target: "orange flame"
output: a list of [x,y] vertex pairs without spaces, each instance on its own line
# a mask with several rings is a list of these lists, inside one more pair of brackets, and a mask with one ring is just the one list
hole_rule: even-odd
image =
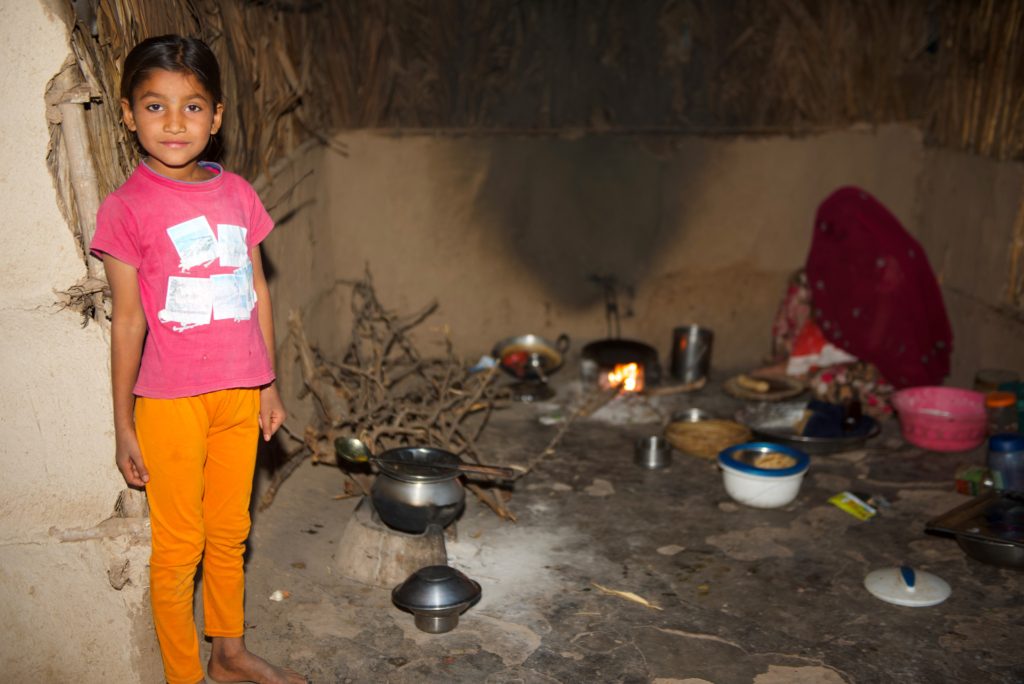
[[602,383],[608,388],[621,386],[621,392],[639,392],[643,390],[644,384],[644,380],[643,367],[634,362],[625,364],[617,364],[612,371],[608,372],[606,376],[606,383]]

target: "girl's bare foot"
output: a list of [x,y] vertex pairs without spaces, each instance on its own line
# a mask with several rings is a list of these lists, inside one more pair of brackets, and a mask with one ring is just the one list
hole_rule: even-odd
[[212,653],[208,665],[208,676],[216,682],[252,682],[258,684],[308,684],[308,678],[290,669],[276,666],[257,656],[246,649],[243,638],[214,637]]

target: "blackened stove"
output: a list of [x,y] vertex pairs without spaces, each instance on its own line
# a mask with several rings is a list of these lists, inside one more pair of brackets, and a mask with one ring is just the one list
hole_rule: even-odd
[[624,390],[639,392],[646,388],[658,385],[661,381],[661,370],[657,352],[653,347],[639,341],[616,338],[610,338],[591,342],[584,346],[581,352],[581,375],[584,382],[594,384],[604,389],[622,385]]

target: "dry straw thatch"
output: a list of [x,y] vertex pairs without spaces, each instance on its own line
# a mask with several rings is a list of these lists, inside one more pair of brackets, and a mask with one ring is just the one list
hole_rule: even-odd
[[[52,165],[69,218],[87,240],[94,200],[79,197],[84,175],[92,178],[94,196],[102,197],[122,182],[138,160],[136,150],[120,124],[117,91],[121,61],[132,45],[146,36],[173,32],[203,37],[222,61],[227,111],[223,143],[227,166],[251,178],[271,172],[272,162],[311,138],[327,143],[333,131],[363,128],[423,129],[464,133],[640,132],[677,134],[792,133],[840,128],[859,123],[915,122],[931,143],[1005,160],[1024,157],[1024,0],[941,2],[930,0],[594,0],[580,3],[510,0],[103,0],[68,2],[74,60],[47,96],[53,111]],[[88,141],[63,141],[65,112],[88,103],[81,127]],[[75,145],[91,151],[92,172],[72,162]]]

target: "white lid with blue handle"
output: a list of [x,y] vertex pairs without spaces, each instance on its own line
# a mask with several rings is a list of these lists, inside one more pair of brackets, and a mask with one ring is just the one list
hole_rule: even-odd
[[899,567],[886,568],[873,571],[866,576],[864,582],[865,587],[871,594],[884,601],[901,606],[914,607],[924,607],[936,605],[946,600],[951,595],[951,588],[946,581],[931,573],[904,565]]

